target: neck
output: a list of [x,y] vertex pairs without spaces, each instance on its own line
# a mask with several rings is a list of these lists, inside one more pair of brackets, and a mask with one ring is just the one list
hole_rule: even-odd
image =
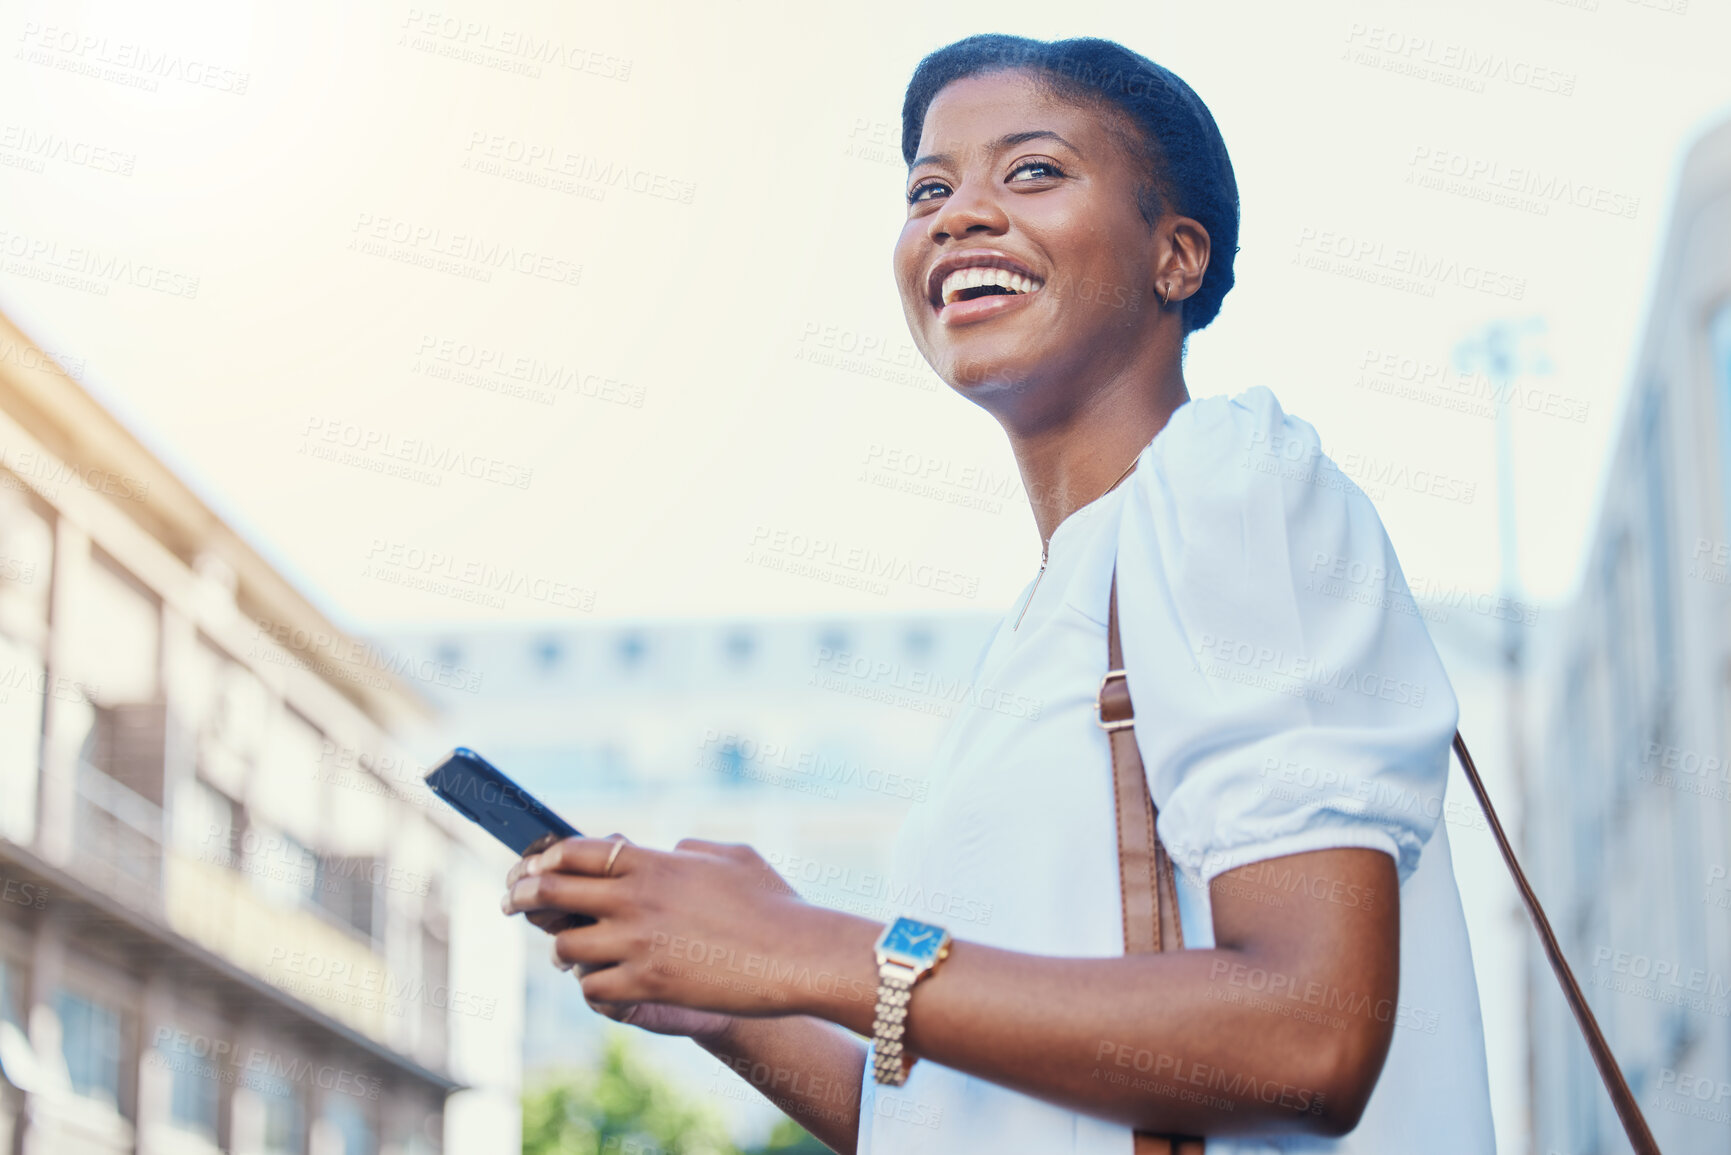
[[1007,430],[1042,542],[1049,542],[1057,527],[1071,514],[1105,494],[1137,458],[1141,450],[1162,430],[1173,412],[1190,398],[1180,373],[1175,372],[1155,387],[1122,387],[1095,397],[1095,403],[1079,407],[1062,421],[1031,431]]

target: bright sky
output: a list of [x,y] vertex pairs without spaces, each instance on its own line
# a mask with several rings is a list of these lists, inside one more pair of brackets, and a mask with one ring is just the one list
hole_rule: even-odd
[[[1497,577],[1494,422],[1450,409],[1450,350],[1488,321],[1542,318],[1550,374],[1519,382],[1542,393],[1514,422],[1522,576],[1536,596],[1570,589],[1593,516],[1683,147],[1731,106],[1727,6],[1687,0],[993,4],[986,10],[879,0],[851,9],[751,2],[566,6],[555,2],[252,5],[0,2],[0,304],[342,623],[362,628],[403,622],[1003,608],[1034,574],[1040,545],[1000,427],[933,377],[911,346],[888,269],[903,211],[898,112],[906,79],[922,53],[976,31],[1109,36],[1173,69],[1209,103],[1232,154],[1244,208],[1237,283],[1216,323],[1193,338],[1185,376],[1196,397],[1269,385],[1373,495],[1414,585],[1493,587]],[[779,538],[786,562],[812,538],[909,562],[910,576],[873,591],[771,569],[753,549]],[[1443,272],[1388,286],[1365,281],[1409,261]],[[901,468],[929,478],[924,493],[885,487]],[[455,452],[477,477],[427,466]],[[1406,395],[1376,391],[1407,368]]]

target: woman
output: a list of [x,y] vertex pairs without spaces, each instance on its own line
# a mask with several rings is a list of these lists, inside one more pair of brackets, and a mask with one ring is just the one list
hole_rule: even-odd
[[[1443,669],[1408,599],[1392,547],[1370,502],[1321,455],[1315,431],[1259,386],[1235,398],[1189,399],[1181,368],[1187,334],[1212,320],[1233,280],[1239,204],[1230,161],[1210,113],[1178,77],[1111,42],[983,36],[949,45],[918,65],[903,106],[909,206],[893,267],[913,339],[938,375],[1001,422],[1018,462],[1044,544],[1042,566],[981,655],[971,683],[1041,702],[1037,718],[963,710],[936,751],[933,795],[896,838],[893,876],[993,904],[990,923],[952,928],[905,920],[886,924],[804,903],[751,848],[690,841],[667,853],[604,839],[571,839],[517,864],[504,905],[550,928],[568,911],[593,915],[596,925],[557,932],[552,949],[598,1010],[656,1032],[688,1035],[760,1087],[830,1147],[843,1152],[1126,1152],[1134,1130],[1208,1136],[1208,1151],[1477,1152],[1493,1150],[1482,1032],[1462,912],[1439,816],[1457,707]],[[1106,660],[1107,598],[1115,566],[1128,682],[1161,838],[1179,868],[1183,951],[1125,956],[1108,742],[1093,711]],[[1387,575],[1379,589],[1350,586],[1363,573]],[[907,964],[879,970],[880,949]]]

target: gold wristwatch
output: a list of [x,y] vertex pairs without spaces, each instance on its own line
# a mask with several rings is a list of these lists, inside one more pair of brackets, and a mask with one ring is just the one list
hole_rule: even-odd
[[927,975],[950,953],[951,937],[946,929],[902,916],[886,927],[877,940],[874,948],[880,977],[873,1028],[873,1059],[874,1075],[877,1083],[898,1086],[904,1084],[916,1058],[904,1050],[903,1039],[908,1005],[914,984]]

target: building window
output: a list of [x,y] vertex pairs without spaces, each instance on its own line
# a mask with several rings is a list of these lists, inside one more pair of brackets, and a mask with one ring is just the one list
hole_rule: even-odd
[[386,877],[383,863],[369,856],[320,856],[317,860],[314,894],[315,903],[339,921],[366,937],[373,938],[376,921],[375,900],[378,890],[374,880]]
[[[25,845],[34,840],[45,700],[49,696],[15,692],[0,693],[0,836]],[[48,685],[42,660],[37,650],[8,638],[0,628],[0,672],[13,685]]]
[[24,1026],[23,1005],[23,988],[19,972],[15,965],[0,957],[0,1023],[8,1023],[22,1031]]
[[161,1065],[171,1072],[170,1121],[178,1129],[202,1136],[212,1143],[216,1143],[220,1100],[220,1061],[212,1055],[202,1059],[189,1052],[173,1054],[159,1047]]
[[259,1074],[250,1077],[249,1082],[262,1101],[264,1109],[263,1148],[265,1155],[298,1155],[305,1150],[305,1112],[295,1086],[287,1080],[273,1076]]
[[45,641],[52,573],[54,532],[49,517],[37,509],[39,503],[10,472],[0,471],[0,548],[0,626],[38,647]]
[[294,907],[313,902],[317,880],[318,862],[312,852],[292,836],[259,827],[255,837],[244,838],[241,843],[247,852],[244,868],[256,890],[279,906]]
[[98,550],[93,550],[80,609],[73,614],[85,676],[107,704],[151,702],[157,695],[161,612],[158,600],[143,584]]
[[[208,646],[201,646],[201,659],[210,665],[211,682],[205,720],[209,738],[243,760],[251,759],[264,747],[269,707],[269,698],[264,686],[250,670]],[[240,777],[231,780],[217,779],[224,785],[238,790]]]
[[[444,935],[423,923],[421,930],[421,976],[428,990],[436,991],[449,986],[449,945]],[[448,1042],[447,1007],[438,1005],[439,999],[428,998],[422,1000],[420,1045],[422,1053],[446,1055]]]
[[[419,1131],[410,1131],[401,1135],[396,1143],[397,1149],[405,1155],[438,1155],[438,1149],[428,1137]],[[612,1137],[609,1141],[619,1146],[621,1140]],[[645,1144],[645,1150],[652,1149]]]
[[[1667,722],[1673,683],[1672,552],[1666,468],[1669,460],[1664,424],[1664,391],[1656,381],[1647,387],[1641,420],[1642,460],[1644,469],[1645,531],[1651,536],[1647,544],[1649,597],[1652,612],[1651,661],[1658,725]],[[1659,735],[1651,733],[1648,740],[1658,740]]]
[[725,642],[725,650],[728,657],[735,665],[742,665],[751,658],[756,648],[756,641],[751,634],[742,631],[731,634]]
[[237,840],[241,826],[239,806],[225,794],[201,779],[194,778],[183,785],[172,816],[179,843],[199,861],[237,870],[241,867],[241,848]]
[[73,1088],[80,1095],[104,1102],[118,1110],[120,1096],[121,1019],[116,1010],[62,989],[55,993],[53,1006],[61,1027],[62,1048]]
[[327,1101],[324,1113],[324,1119],[338,1138],[340,1155],[376,1155],[375,1139],[370,1125],[358,1104],[339,1095],[334,1095]]
[[1709,339],[1716,397],[1719,435],[1716,453],[1710,454],[1721,462],[1721,513],[1725,522],[1724,537],[1731,541],[1731,300],[1719,307],[1709,325]]
[[739,739],[729,736],[721,744],[715,755],[714,768],[728,784],[739,785],[745,782],[745,759]]
[[1641,668],[1644,657],[1643,635],[1649,631],[1642,612],[1645,608],[1636,586],[1638,574],[1630,531],[1619,526],[1611,540],[1604,559],[1605,634],[1607,662],[1610,678],[1607,722],[1612,726],[1611,744],[1607,749],[1614,767],[1636,766],[1644,729],[1643,706],[1648,672]]

